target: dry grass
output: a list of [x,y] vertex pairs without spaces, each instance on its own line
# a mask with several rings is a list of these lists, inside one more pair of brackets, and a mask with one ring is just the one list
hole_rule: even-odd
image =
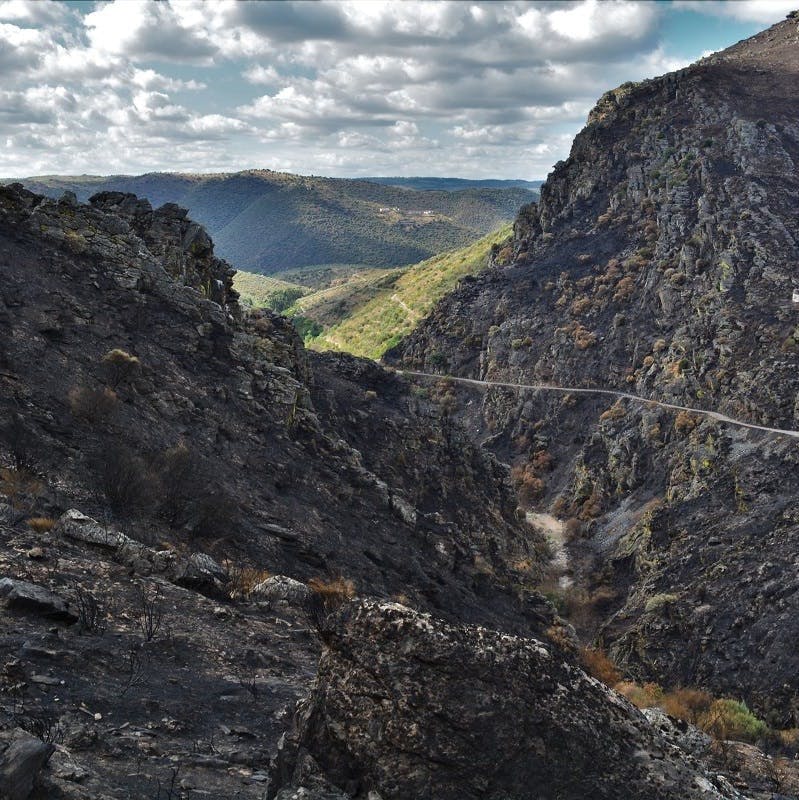
[[35,532],[40,533],[48,532],[54,528],[57,522],[56,519],[49,517],[43,517],[33,517],[28,519],[26,523],[29,528]]
[[602,649],[589,647],[584,647],[579,651],[580,661],[586,672],[606,684],[607,686],[612,687],[618,684],[622,677],[620,672],[613,661]]
[[356,596],[356,591],[354,582],[340,576],[333,578],[311,578],[308,582],[308,587],[315,593],[324,600],[325,604],[329,607],[333,607],[340,605]]
[[227,590],[231,599],[244,598],[248,597],[255,587],[270,577],[271,573],[261,568],[240,566],[226,560],[223,564],[228,577],[228,585]]

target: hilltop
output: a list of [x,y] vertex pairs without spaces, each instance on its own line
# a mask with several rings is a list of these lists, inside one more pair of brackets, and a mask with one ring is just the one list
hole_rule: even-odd
[[[385,185],[367,180],[355,180],[296,175],[265,170],[251,170],[243,172],[214,174],[151,173],[137,176],[46,176],[21,179],[27,188],[57,199],[65,191],[72,191],[82,203],[100,191],[130,192],[148,199],[155,208],[170,201],[188,209],[192,217],[205,226],[214,238],[219,254],[241,269],[266,275],[293,268],[341,263],[380,267],[409,265],[442,251],[464,246],[514,218],[519,208],[537,195],[517,186],[475,187],[429,191]],[[432,179],[436,185],[446,179]]]

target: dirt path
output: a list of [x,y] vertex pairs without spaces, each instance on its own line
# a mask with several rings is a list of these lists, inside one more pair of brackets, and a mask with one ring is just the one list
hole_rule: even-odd
[[550,391],[579,394],[599,394],[678,411],[683,411],[706,417],[722,423],[740,427],[799,439],[799,431],[775,428],[750,423],[730,417],[715,411],[674,404],[642,397],[624,392],[609,389],[576,387],[566,387],[549,384],[522,384],[518,383],[482,380],[407,370],[396,370],[397,374],[439,380],[444,379],[468,385],[542,391]]

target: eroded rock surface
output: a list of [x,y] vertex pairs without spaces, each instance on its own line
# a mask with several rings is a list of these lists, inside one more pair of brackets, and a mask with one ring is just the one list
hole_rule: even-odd
[[740,797],[730,785],[707,772],[684,751],[668,743],[637,709],[580,669],[565,662],[542,643],[474,627],[454,626],[395,604],[368,602],[348,604],[325,634],[325,646],[314,691],[300,710],[297,732],[285,744],[276,768],[277,786],[301,782],[310,756],[325,779],[354,797],[365,798],[371,791],[388,800],[407,798],[537,800],[634,797],[638,800]]

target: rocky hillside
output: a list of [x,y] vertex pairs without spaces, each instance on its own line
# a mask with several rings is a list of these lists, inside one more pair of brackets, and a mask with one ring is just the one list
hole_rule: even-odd
[[210,238],[174,205],[156,209],[131,195],[104,192],[84,206],[68,195],[56,202],[14,185],[0,189],[0,459],[0,794],[9,800],[127,800],[132,797],[341,800],[419,797],[533,797],[615,797],[632,788],[639,798],[729,800],[769,797],[797,785],[791,766],[726,742],[718,755],[706,736],[638,711],[577,666],[572,631],[535,589],[548,554],[543,540],[519,518],[505,467],[469,440],[453,415],[453,394],[444,384],[426,397],[373,363],[348,356],[307,354],[287,320],[265,311],[244,315],[231,288],[231,267],[214,256]]
[[[799,19],[795,14],[767,31],[681,71],[638,84],[626,84],[600,98],[566,161],[558,164],[542,189],[540,204],[523,209],[515,224],[512,264],[487,271],[440,303],[424,324],[392,354],[392,359],[430,371],[530,383],[604,387],[723,413],[775,427],[799,429],[799,305],[791,300],[799,281],[799,171]],[[632,676],[669,685],[695,686],[742,698],[783,727],[799,726],[797,673],[799,520],[795,505],[799,476],[795,442],[641,404],[575,395],[491,391],[467,407],[469,422],[504,458],[515,460],[517,477],[527,499],[570,521],[572,567],[579,584],[565,600],[575,606],[584,635],[596,636]]]
[[514,218],[520,207],[536,196],[527,189],[513,186],[424,190],[403,186],[387,186],[369,181],[302,176],[265,170],[252,170],[244,172],[202,175],[194,174],[153,173],[137,176],[52,176],[22,179],[26,188],[58,199],[68,189],[85,203],[91,195],[104,191],[132,193],[149,200],[155,207],[171,201],[189,209],[192,218],[205,225],[215,240],[220,254],[239,268],[265,274],[303,266],[341,263],[382,267],[412,264],[445,250],[462,247]]

